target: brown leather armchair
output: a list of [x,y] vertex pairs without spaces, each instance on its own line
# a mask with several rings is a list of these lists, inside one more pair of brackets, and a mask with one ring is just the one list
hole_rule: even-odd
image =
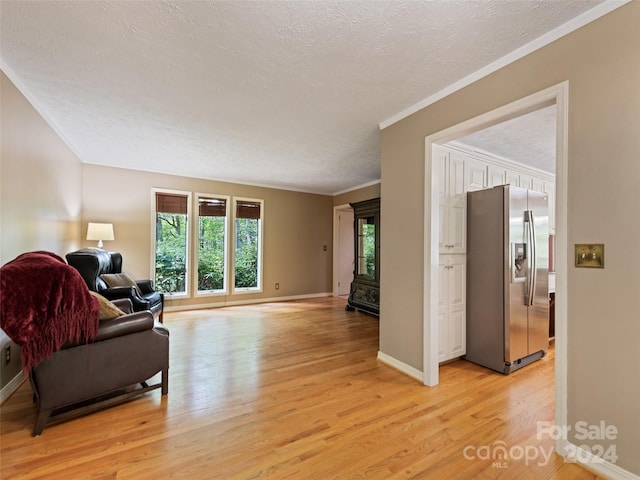
[[[39,435],[47,422],[71,418],[119,403],[152,390],[160,388],[163,396],[168,393],[169,346],[169,331],[159,323],[155,322],[149,311],[132,312],[131,302],[126,298],[112,302],[127,314],[108,320],[101,320],[97,336],[91,343],[70,343],[54,353],[52,357],[41,362],[29,373],[38,412],[33,432],[34,437]],[[161,376],[160,382],[149,386],[147,381],[160,372]]]
[[131,300],[134,311],[150,310],[155,318],[162,322],[164,298],[164,294],[154,291],[152,280],[136,280],[134,285],[109,287],[101,275],[122,274],[122,255],[117,252],[107,252],[101,249],[85,248],[66,254],[67,263],[75,268],[82,276],[90,290],[94,291],[111,300],[122,298],[127,298]]

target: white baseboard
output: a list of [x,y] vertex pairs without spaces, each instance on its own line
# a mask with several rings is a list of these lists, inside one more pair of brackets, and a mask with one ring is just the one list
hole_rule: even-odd
[[325,297],[329,297],[333,295],[332,292],[325,292],[323,293],[311,294],[265,298],[259,298],[247,300],[224,300],[216,302],[212,302],[199,304],[187,304],[170,306],[165,304],[164,312],[171,312],[215,308],[230,306],[245,305],[265,303],[308,299]]
[[577,446],[567,441],[564,448],[566,453],[565,458],[578,462],[586,468],[596,473],[612,480],[640,480],[639,476],[595,455],[590,451]]
[[7,385],[0,390],[0,404],[4,403],[4,401],[8,399],[19,387],[26,378],[22,373],[18,373]]
[[423,372],[380,351],[378,351],[377,357],[379,361],[388,365],[417,380],[423,383]]

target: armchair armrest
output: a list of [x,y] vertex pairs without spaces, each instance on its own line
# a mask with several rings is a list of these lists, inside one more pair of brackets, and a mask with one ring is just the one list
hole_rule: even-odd
[[94,343],[117,337],[152,329],[154,326],[154,319],[152,314],[148,311],[140,311],[100,322],[98,333],[93,342]]
[[[126,314],[112,319],[99,321],[99,326],[97,335],[90,343],[95,343],[114,338],[153,329],[155,325],[154,318],[150,311],[145,310]],[[78,339],[68,342],[63,345],[62,350],[67,349],[86,344],[87,342]],[[128,302],[130,308],[131,302],[127,299],[116,300],[119,307],[121,302],[126,310]]]
[[101,290],[99,293],[111,301],[121,298],[128,298],[132,303],[135,311],[144,310],[148,310],[150,307],[150,303],[141,297],[134,286],[119,286],[117,287],[111,287]]
[[130,299],[128,298],[118,298],[111,300],[112,303],[122,310],[125,314],[129,314],[134,312],[132,303]]
[[146,280],[137,280],[135,281],[138,287],[142,293],[143,294],[153,293],[155,291],[154,288],[153,281],[149,279],[144,279]]
[[111,300],[121,298],[129,298],[137,294],[135,287],[131,286],[118,286],[116,287],[109,287],[102,289],[100,289],[98,293]]

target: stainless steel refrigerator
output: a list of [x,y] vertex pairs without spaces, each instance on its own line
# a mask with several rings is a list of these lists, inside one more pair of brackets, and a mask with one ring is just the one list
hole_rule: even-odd
[[542,358],[548,350],[549,301],[548,286],[548,198],[547,194],[507,185],[467,193],[467,293],[466,332],[467,342],[465,359],[506,374]]

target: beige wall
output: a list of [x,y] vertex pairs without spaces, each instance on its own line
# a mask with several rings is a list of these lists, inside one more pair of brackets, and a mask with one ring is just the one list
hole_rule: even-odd
[[[114,224],[115,241],[105,242],[105,249],[122,252],[124,261],[124,270],[136,278],[149,278],[152,268],[151,238],[152,220],[152,187],[202,193],[264,199],[263,293],[205,296],[168,301],[168,306],[200,305],[268,298],[331,293],[332,255],[332,197],[220,182],[91,165],[85,165],[83,171],[82,228],[84,232],[89,221],[110,222]],[[83,246],[90,246],[96,243],[83,241]],[[280,290],[275,290],[275,282],[280,283]]]
[[1,234],[0,261],[2,265],[24,251],[40,249],[63,253],[77,246],[80,235],[81,195],[82,189],[81,178],[82,164],[76,156],[65,144],[6,76],[1,73],[1,144],[0,157],[2,230]]
[[[2,72],[0,76],[1,99],[0,108],[1,121],[0,132],[0,266],[25,251],[46,250],[61,254],[77,248],[80,236],[81,180],[82,165],[79,160]],[[7,366],[2,365],[0,383],[2,388],[20,371],[19,352],[2,331],[0,341],[3,351],[6,345],[12,344],[12,362]]]
[[350,191],[333,197],[333,206],[339,206],[380,197],[381,188],[380,183],[376,183],[376,184]]
[[[568,412],[569,426],[581,420],[593,425],[603,420],[618,427],[618,439],[596,443],[616,444],[619,466],[640,475],[640,457],[636,454],[640,440],[640,362],[636,353],[640,342],[640,322],[633,301],[640,291],[640,255],[634,254],[640,244],[640,202],[637,187],[640,183],[640,28],[640,1],[631,3],[383,130],[381,136],[382,160],[382,215],[385,220],[381,241],[382,253],[381,351],[422,371],[424,181],[425,137],[565,80],[569,80],[568,211],[568,258],[573,259],[572,247],[576,243],[600,242],[606,244],[606,269],[597,271],[577,269],[570,263],[567,274],[568,294]],[[407,212],[401,216],[392,214],[399,211]]]

